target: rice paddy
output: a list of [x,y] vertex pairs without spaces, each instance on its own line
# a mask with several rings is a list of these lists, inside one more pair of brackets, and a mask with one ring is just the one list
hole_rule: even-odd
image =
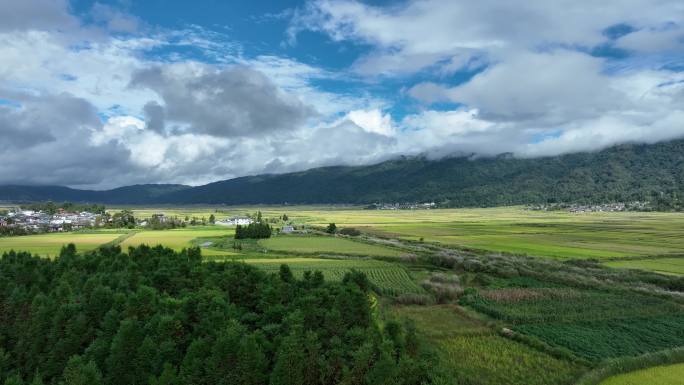
[[146,244],[150,246],[155,246],[159,244],[176,250],[180,250],[192,246],[191,241],[197,238],[202,238],[226,236],[232,234],[233,230],[217,226],[211,227],[192,227],[169,230],[146,230],[138,232],[133,236],[126,239],[120,246],[125,249],[130,246],[137,246],[142,244]]
[[105,243],[113,241],[123,234],[115,232],[102,232],[100,233],[52,233],[26,236],[8,237],[0,237],[0,254],[4,252],[12,250],[19,251],[25,251],[42,256],[49,257],[53,257],[59,254],[60,249],[65,245],[70,243],[74,243],[79,251],[87,251],[92,250]]
[[267,249],[277,251],[312,254],[319,253],[344,254],[368,256],[397,256],[401,254],[400,251],[385,247],[342,238],[319,236],[280,236],[258,241],[259,245]]
[[296,222],[322,226],[333,221],[339,227],[356,227],[383,235],[406,239],[427,241],[469,248],[559,258],[604,258],[669,254],[684,254],[684,213],[599,212],[593,213],[573,213],[562,211],[533,211],[518,207],[474,209],[389,210],[330,209],[298,207],[261,209],[265,216],[287,214]]

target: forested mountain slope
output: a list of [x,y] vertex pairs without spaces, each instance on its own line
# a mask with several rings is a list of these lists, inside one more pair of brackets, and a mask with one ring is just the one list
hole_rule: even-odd
[[368,166],[346,166],[326,167],[288,174],[248,176],[192,187],[177,185],[137,185],[106,191],[76,190],[57,186],[37,187],[15,186],[0,186],[0,200],[9,201],[63,200],[85,202],[145,204],[232,204],[333,203],[418,202],[433,201],[456,207],[488,206],[558,202],[577,203],[595,203],[619,201],[677,201],[684,191],[684,139],[656,144],[626,144],[591,153],[578,153],[542,158],[517,158],[507,155],[489,158],[453,157],[430,161],[423,157],[406,157]]

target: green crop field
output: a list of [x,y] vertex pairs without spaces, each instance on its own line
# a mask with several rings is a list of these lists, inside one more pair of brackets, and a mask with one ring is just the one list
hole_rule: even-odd
[[605,265],[616,268],[637,269],[654,271],[658,273],[680,275],[684,275],[684,257],[679,257],[677,258],[664,258],[650,259],[630,260],[606,262]]
[[684,381],[684,364],[660,366],[645,369],[612,377],[600,383],[600,385],[681,385]]
[[215,226],[210,227],[192,227],[169,230],[163,230],[141,231],[137,233],[133,236],[127,239],[121,244],[122,248],[126,248],[130,246],[137,246],[141,244],[146,244],[150,246],[155,246],[159,244],[173,249],[178,250],[192,246],[191,241],[197,238],[204,238],[226,236],[232,234],[234,230],[223,227]]
[[295,276],[301,277],[305,271],[321,271],[327,280],[338,281],[342,279],[344,274],[354,269],[365,273],[370,281],[385,293],[389,294],[422,293],[423,291],[411,278],[406,270],[402,267],[391,263],[374,260],[344,259],[285,258],[248,258],[243,261],[270,272],[277,272],[282,264],[287,264]]
[[495,385],[502,384],[513,385],[517,384],[524,385],[546,384],[553,385],[571,384],[578,372],[578,367],[568,362],[557,359],[529,347],[495,335],[487,336],[458,336],[447,339],[441,343],[444,359],[448,360],[453,377],[462,380],[456,383],[467,383],[487,385]]
[[20,251],[25,251],[44,256],[48,256],[52,257],[58,255],[62,246],[70,243],[74,243],[79,251],[86,251],[95,249],[100,245],[114,240],[123,234],[112,232],[104,232],[102,233],[54,233],[13,237],[0,237],[0,253],[11,250]]
[[342,238],[318,236],[311,237],[307,236],[279,236],[267,239],[260,240],[259,244],[266,249],[285,252],[306,253],[331,253],[360,255],[373,256],[398,256],[402,252],[389,248],[365,243]]
[[476,310],[511,324],[514,330],[539,339],[552,346],[565,349],[580,357],[594,361],[601,361],[608,358],[631,356],[673,348],[684,345],[684,311],[680,304],[654,296],[612,291],[590,290],[566,287],[534,288],[505,287],[488,290],[464,297],[460,302]]
[[420,333],[436,347],[439,360],[439,369],[449,383],[492,385],[504,384],[513,385],[556,385],[571,384],[583,367],[561,360],[517,342],[498,336],[481,321],[472,318],[453,306],[441,305],[433,306],[395,306],[390,313],[395,317],[405,317],[414,321]]

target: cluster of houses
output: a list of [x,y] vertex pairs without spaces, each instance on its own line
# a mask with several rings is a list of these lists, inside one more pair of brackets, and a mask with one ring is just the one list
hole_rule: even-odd
[[636,202],[624,203],[620,202],[600,204],[552,204],[531,206],[527,208],[530,210],[545,211],[552,211],[563,210],[575,213],[604,212],[640,211],[646,211],[649,207],[648,202],[640,202]]
[[86,227],[95,227],[98,221],[98,215],[88,212],[71,213],[61,209],[54,214],[49,214],[42,211],[22,210],[13,210],[4,215],[0,216],[0,227],[11,227],[20,228],[29,232],[54,232],[74,230]]
[[381,210],[409,210],[432,209],[437,208],[436,202],[428,202],[426,203],[376,203],[372,204],[367,207],[368,209]]
[[230,217],[232,218],[228,218],[221,220],[217,220],[214,224],[225,226],[234,226],[238,225],[245,226],[250,224],[254,222],[251,218],[247,217]]

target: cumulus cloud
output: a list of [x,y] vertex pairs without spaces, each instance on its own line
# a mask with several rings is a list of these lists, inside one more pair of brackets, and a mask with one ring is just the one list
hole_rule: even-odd
[[0,183],[62,184],[77,185],[97,185],[109,178],[117,180],[119,175],[125,175],[137,171],[129,162],[129,153],[127,149],[114,143],[106,141],[96,144],[90,141],[91,135],[101,130],[102,125],[93,106],[85,100],[66,94],[50,95],[35,95],[0,92],[0,98],[10,98],[12,103],[0,107],[0,157],[6,161],[0,162]]
[[381,111],[378,109],[373,109],[371,110],[355,110],[351,111],[347,114],[346,119],[352,122],[357,126],[360,127],[366,131],[387,136],[394,136],[395,132],[390,115]]
[[539,49],[549,45],[592,47],[605,42],[607,38],[604,32],[607,28],[619,24],[628,24],[640,28],[662,25],[673,20],[682,20],[684,12],[678,0],[663,0],[655,7],[650,0],[608,0],[603,2],[567,0],[550,2],[543,0],[521,2],[503,2],[495,0],[473,1],[430,0],[410,1],[394,6],[372,6],[353,0],[314,0],[295,13],[289,28],[290,41],[294,42],[299,32],[309,30],[325,33],[335,41],[351,40],[373,45],[376,49],[358,60],[357,67],[363,74],[381,74],[410,72],[429,67],[439,62],[448,63],[455,57],[458,63],[462,58],[485,53],[494,54],[492,59],[498,60],[510,50]]
[[68,0],[32,0],[12,1],[8,0],[0,2],[0,32],[31,29],[50,30],[59,30],[75,28],[79,25],[79,21],[68,12]]
[[[281,91],[272,81],[259,71],[240,66],[217,70],[203,67],[191,68],[184,66],[162,68],[158,67],[142,70],[135,73],[131,81],[132,87],[148,88],[159,94],[164,103],[163,114],[167,119],[188,126],[188,132],[202,133],[222,137],[251,136],[260,135],[283,130],[290,130],[299,126],[314,113],[313,109],[296,98]],[[150,112],[149,106],[145,112]]]

